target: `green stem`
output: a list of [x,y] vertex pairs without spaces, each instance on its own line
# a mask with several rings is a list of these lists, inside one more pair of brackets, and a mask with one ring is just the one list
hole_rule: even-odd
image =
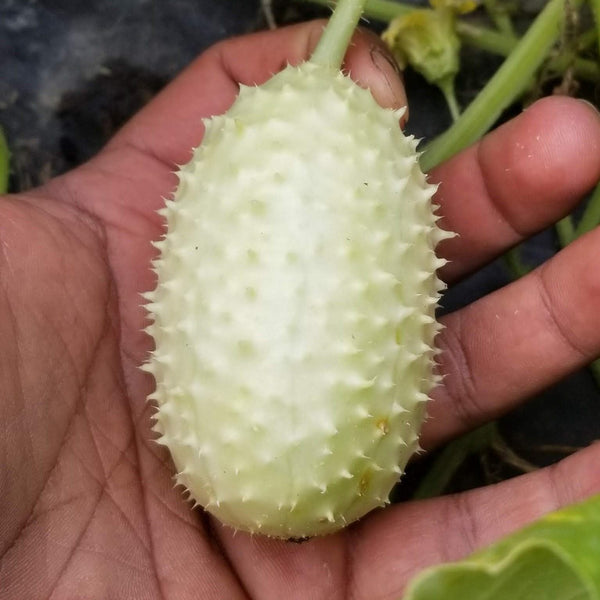
[[499,31],[509,37],[516,38],[511,18],[505,9],[505,7],[499,4],[498,0],[484,0],[483,3],[486,11]]
[[564,12],[564,0],[551,0],[538,16],[506,60],[476,98],[449,129],[426,146],[421,163],[423,169],[427,171],[474,142],[487,132],[501,114],[526,88],[559,36]]
[[[600,38],[600,31],[597,30],[600,29],[600,24],[596,27],[593,27],[582,33],[577,37],[576,46],[579,51],[589,50]],[[600,22],[597,18],[596,21],[598,24]]]
[[569,53],[561,53],[552,58],[549,62],[548,67],[548,71],[552,74],[563,74],[568,68],[572,68],[575,76],[581,79],[584,79],[593,83],[597,83],[600,79],[600,65],[597,61],[575,57]]
[[[366,15],[370,18],[381,21],[388,22],[394,18],[403,14],[406,14],[415,10],[415,6],[395,2],[391,0],[367,0],[364,10]],[[301,0],[302,2],[314,4],[327,7],[331,6],[333,0]]]
[[456,97],[454,83],[454,75],[452,75],[441,79],[437,83],[437,85],[442,92],[444,96],[450,112],[453,121],[456,121],[460,115],[460,109]]
[[0,194],[6,193],[8,188],[9,166],[10,153],[8,147],[6,140],[1,127],[0,128]]
[[590,231],[600,225],[600,183],[599,181],[588,202],[581,219],[576,227],[575,236],[576,238]]
[[366,0],[340,0],[337,5],[311,57],[310,62],[339,69],[341,65],[349,43],[363,11]]
[[528,274],[532,270],[527,266],[526,266],[521,257],[521,246],[515,246],[506,252],[503,257],[507,268],[508,268],[513,279],[516,280]]
[[496,436],[496,424],[492,422],[466,434],[449,443],[441,452],[423,478],[414,494],[412,499],[423,499],[441,495],[447,488],[453,477],[464,462],[471,454],[478,453],[491,446],[492,442]]
[[[463,19],[456,19],[456,31],[462,43],[505,57],[509,56],[518,43],[518,39],[513,36],[502,33],[488,27],[477,25]],[[557,74],[562,74],[567,66],[572,66],[577,77],[596,83],[600,78],[600,66],[597,61],[577,58],[573,60],[566,56],[557,56],[550,65],[550,72]],[[387,0],[367,0],[364,12],[364,17],[388,23],[397,17],[411,12],[415,10],[414,6]],[[331,6],[331,0],[296,0],[301,2],[325,6]],[[594,30],[594,41],[596,41],[596,35]]]
[[575,229],[571,215],[568,215],[556,223],[555,227],[559,241],[561,247],[563,248],[570,244],[576,237],[575,233]]
[[508,56],[517,45],[518,39],[501,33],[489,28],[481,26],[462,20],[456,20],[456,31],[462,42],[486,51],[503,56]]
[[[466,21],[456,20],[456,31],[462,43],[501,56],[508,57],[517,45],[518,40],[488,28],[472,24]],[[600,78],[600,66],[597,61],[561,54],[551,59],[549,66],[549,71],[554,74],[562,74],[566,68],[572,66],[575,74],[578,78],[587,80],[596,83]]]

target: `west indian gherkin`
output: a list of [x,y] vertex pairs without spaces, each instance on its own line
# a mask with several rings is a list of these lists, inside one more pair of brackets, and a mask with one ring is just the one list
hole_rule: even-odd
[[434,337],[439,328],[434,315],[441,287],[435,271],[445,262],[434,255],[435,243],[449,235],[437,227],[431,199],[435,191],[419,168],[415,140],[403,134],[398,124],[402,112],[381,108],[370,94],[340,72],[339,65],[365,1],[341,0],[311,60],[296,67],[288,67],[259,87],[241,87],[238,98],[227,113],[205,121],[205,137],[188,164],[180,169],[178,190],[162,211],[168,227],[155,262],[157,289],[146,294],[155,348],[144,368],[155,376],[156,388],[150,398],[157,406],[155,429],[170,452],[177,470],[176,481],[186,487],[192,500],[233,528],[283,538],[314,536],[334,532],[383,504],[417,446],[428,394],[433,386]]

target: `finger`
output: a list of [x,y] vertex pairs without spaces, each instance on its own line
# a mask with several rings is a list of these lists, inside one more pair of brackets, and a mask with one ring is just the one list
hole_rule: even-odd
[[525,277],[444,318],[445,329],[440,336],[440,370],[445,376],[443,385],[435,391],[429,410],[430,420],[426,423],[423,434],[423,445],[432,446],[449,437],[496,417],[547,386],[600,356],[600,272],[597,262],[600,251],[600,227],[570,245],[549,261]]
[[450,262],[440,273],[449,282],[488,262],[504,250],[546,227],[570,212],[581,198],[600,178],[600,115],[588,105],[575,99],[553,97],[540,100],[516,118],[489,134],[478,143],[446,162],[431,173],[430,180],[441,183],[435,200],[441,205],[442,227],[460,235],[442,243],[439,250]]
[[379,37],[371,31],[359,28],[356,33],[347,52],[343,69],[360,86],[370,90],[376,101],[383,107],[395,109],[407,107],[400,124],[404,126],[408,119],[409,109],[402,74],[397,64]]
[[[232,104],[239,90],[239,84],[250,85],[260,84],[289,64],[297,64],[309,57],[323,31],[324,21],[314,21],[272,31],[262,32],[228,40],[215,45],[202,55],[144,109],[118,134],[109,147],[120,145],[132,145],[150,153],[168,165],[187,163],[192,149],[200,143],[203,133],[202,118],[224,113]],[[379,40],[373,33],[359,29],[354,36],[346,56],[344,68],[361,85],[370,87],[376,99],[384,106],[398,108],[406,104],[406,95],[396,67]]]
[[517,530],[550,512],[600,492],[600,471],[597,467],[600,456],[600,444],[597,443],[555,465],[499,484],[460,494],[393,506],[365,521],[352,533],[351,547],[352,588],[348,597],[360,599],[380,600],[400,597],[403,588],[411,577],[428,566],[461,559],[504,536]]

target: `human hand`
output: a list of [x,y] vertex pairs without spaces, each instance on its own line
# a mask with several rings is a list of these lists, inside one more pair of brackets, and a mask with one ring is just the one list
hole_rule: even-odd
[[[234,99],[238,83],[260,83],[286,63],[307,57],[322,28],[314,23],[228,41],[210,49],[122,130],[98,156],[85,165],[33,192],[0,198],[0,338],[3,342],[0,374],[0,600],[63,599],[174,599],[301,598],[389,600],[399,596],[409,577],[430,564],[457,559],[549,511],[600,491],[600,446],[595,445],[550,468],[490,487],[458,495],[393,506],[372,514],[338,534],[297,544],[233,532],[197,510],[193,512],[173,485],[173,470],[166,450],[151,442],[151,408],[145,400],[154,383],[139,369],[150,348],[140,293],[153,288],[151,241],[164,231],[157,211],[175,186],[174,165],[185,163],[202,136],[200,118],[225,111]],[[600,354],[600,273],[595,262],[600,250],[599,228],[526,277],[443,319],[446,327],[439,339],[445,384],[436,391],[421,443],[428,449],[499,414]],[[461,235],[440,245],[440,253],[451,260],[440,275],[452,283],[522,239],[565,215],[600,176],[600,117],[576,99],[552,98],[542,101],[432,173],[431,180],[443,182],[438,193],[443,226]],[[402,86],[370,35],[357,36],[346,60],[354,78],[371,87],[380,102],[394,107],[406,102]]]

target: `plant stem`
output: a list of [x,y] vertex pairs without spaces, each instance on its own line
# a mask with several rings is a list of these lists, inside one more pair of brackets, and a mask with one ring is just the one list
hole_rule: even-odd
[[574,240],[576,236],[575,233],[575,228],[570,214],[556,223],[555,227],[559,241],[561,247],[564,248]]
[[261,0],[261,8],[269,29],[273,30],[277,28],[277,25],[273,13],[272,4],[272,0]]
[[581,218],[576,228],[575,237],[578,237],[590,231],[600,225],[600,181],[597,185],[588,201],[587,205]]
[[[462,42],[476,48],[496,54],[507,58],[517,45],[518,40],[488,28],[476,25],[463,20],[456,20],[456,31]],[[549,66],[549,72],[556,74],[563,73],[567,67],[572,66],[577,77],[596,83],[600,78],[600,66],[597,61],[561,54],[551,59]]]
[[[456,31],[462,43],[501,56],[508,57],[518,43],[518,39],[506,35],[483,26],[476,25],[464,20],[456,20]],[[597,61],[561,54],[552,58],[549,64],[549,71],[554,74],[562,74],[567,67],[572,67],[577,77],[596,83],[600,78],[600,66]],[[597,39],[594,31],[593,42]],[[587,37],[582,39],[582,43],[587,41]]]
[[[457,19],[455,24],[457,34],[462,42],[476,48],[506,57],[514,50],[518,42],[517,38],[484,26],[475,24],[463,19]],[[567,66],[572,66],[577,77],[596,83],[600,78],[600,66],[595,60],[582,59],[577,57],[573,60],[567,56],[557,56],[550,65],[550,72],[557,74],[563,73]],[[388,23],[398,16],[404,15],[415,10],[414,6],[387,0],[367,0],[364,12],[364,16],[371,19],[378,20]],[[324,6],[328,6],[332,4],[331,0],[296,0],[301,2]],[[593,35],[593,41],[596,42],[596,35],[594,30]]]
[[366,0],[340,0],[337,5],[311,57],[310,62],[339,69],[341,65],[349,43],[363,11]]
[[1,127],[0,128],[0,194],[6,193],[8,188],[9,164],[10,154],[6,140]]
[[503,257],[505,264],[514,280],[516,280],[528,274],[532,270],[527,266],[526,266],[521,257],[521,246],[515,246],[506,252]]
[[487,13],[492,20],[499,31],[509,37],[516,38],[512,22],[509,15],[503,6],[496,0],[483,0],[483,4]]
[[492,422],[466,434],[449,443],[441,452],[423,478],[414,494],[412,499],[423,499],[438,496],[445,491],[458,469],[471,454],[478,453],[491,446],[492,442],[496,436],[496,424]]
[[[366,16],[373,19],[388,22],[398,16],[411,12],[415,10],[415,6],[395,2],[391,0],[367,0],[364,11]],[[306,3],[310,3],[328,7],[332,5],[332,0],[300,0]]]
[[600,65],[597,61],[574,57],[568,53],[561,53],[552,58],[549,62],[548,67],[548,71],[552,74],[561,74],[565,72],[567,68],[572,68],[574,73],[578,78],[587,80],[593,83],[597,83],[600,79]]
[[460,115],[460,108],[456,98],[454,83],[454,75],[446,77],[437,82],[437,85],[442,92],[444,96],[450,112],[453,121],[456,121]]
[[575,227],[571,216],[569,215],[559,221],[556,225],[556,229],[561,247],[563,248],[582,235],[592,230],[600,225],[600,181],[589,198],[587,205],[577,226]]
[[517,38],[511,37],[487,27],[479,26],[464,20],[456,19],[456,31],[462,42],[486,51],[503,56],[508,56],[519,42]]
[[[579,51],[588,49],[595,44],[597,40],[599,40],[600,33],[595,26],[582,33],[577,37],[576,46]],[[598,28],[600,30],[600,25],[599,23]],[[600,21],[596,20],[596,22],[600,23]],[[598,42],[600,45],[600,41]]]
[[449,129],[426,146],[421,162],[422,168],[427,171],[477,140],[493,125],[503,111],[517,98],[530,83],[532,78],[559,36],[564,12],[564,0],[551,0],[537,17],[506,60],[475,99]]

